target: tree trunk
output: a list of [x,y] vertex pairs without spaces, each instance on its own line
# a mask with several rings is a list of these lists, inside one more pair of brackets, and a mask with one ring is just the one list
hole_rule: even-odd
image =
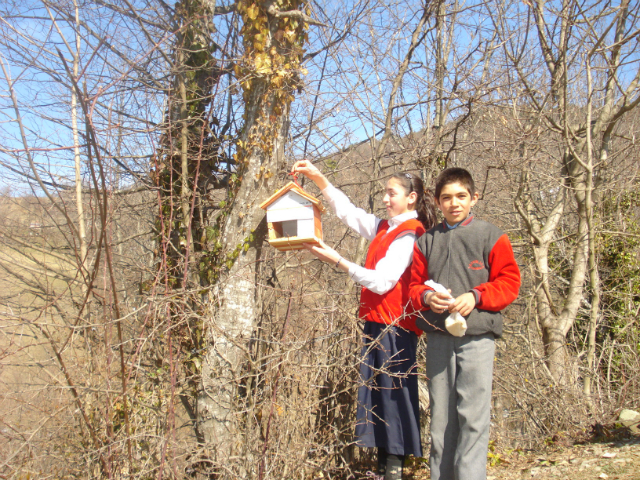
[[[78,265],[82,276],[86,275],[85,269],[87,258],[87,244],[86,237],[85,220],[83,204],[81,167],[80,142],[77,119],[77,94],[75,89],[71,89],[71,118],[74,149],[75,181],[75,189],[78,227],[79,258]],[[79,66],[80,44],[81,40],[78,27],[79,23],[79,10],[76,2],[74,0],[74,9],[76,25],[75,39],[76,39],[73,61],[73,75],[76,80],[78,77]],[[83,294],[85,294],[87,289],[86,282],[83,282]]]
[[[210,311],[206,323],[207,340],[201,375],[201,388],[198,398],[198,428],[208,448],[221,460],[236,452],[246,457],[250,450],[239,438],[245,411],[243,407],[245,388],[249,388],[253,378],[242,377],[245,368],[252,372],[249,350],[251,338],[261,310],[260,295],[262,247],[267,234],[265,214],[258,206],[275,192],[277,183],[276,175],[284,165],[284,146],[288,129],[288,118],[293,94],[301,85],[299,76],[306,33],[310,19],[298,9],[302,3],[298,0],[285,0],[277,3],[268,2],[258,5],[248,1],[239,1],[236,8],[243,20],[244,56],[234,69],[243,91],[245,124],[234,155],[236,170],[230,178],[227,210],[219,218],[221,253],[217,261],[219,274],[215,289],[210,293]],[[249,435],[245,443],[259,441],[261,437]],[[256,463],[247,461],[247,469]]]
[[550,315],[543,319],[542,324],[542,338],[545,350],[546,362],[548,368],[554,380],[561,385],[565,385],[570,383],[569,374],[573,369],[568,369],[569,357],[566,350],[566,337],[562,325],[566,323],[568,317],[558,317],[554,315]]
[[[228,272],[220,281],[211,295],[212,312],[207,326],[209,347],[202,368],[202,390],[198,398],[199,427],[207,445],[214,445],[218,451],[227,452],[236,427],[235,422],[241,413],[234,398],[242,381],[242,368],[248,360],[247,347],[261,308],[259,301],[259,283],[262,246],[267,234],[264,211],[257,207],[277,190],[276,177],[264,173],[279,171],[284,164],[284,146],[287,129],[286,119],[289,111],[288,107],[278,116],[272,154],[256,147],[246,158],[246,170],[226,221],[222,243],[226,252],[237,252],[237,258]],[[258,136],[273,128],[259,125],[262,113],[259,99],[264,91],[253,92],[247,124],[253,124],[252,132]]]
[[566,335],[573,325],[577,316],[579,307],[583,300],[584,286],[587,270],[588,236],[587,212],[585,207],[586,183],[584,172],[571,154],[567,153],[565,157],[565,163],[570,185],[578,204],[578,224],[575,237],[575,246],[568,289],[566,293],[561,311],[556,315],[549,315],[541,319],[542,337],[546,355],[548,367],[555,381],[560,384],[577,386],[578,377],[572,358],[567,351]]

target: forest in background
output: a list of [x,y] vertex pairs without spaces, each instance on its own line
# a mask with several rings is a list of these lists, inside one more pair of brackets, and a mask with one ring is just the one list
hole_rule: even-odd
[[[349,279],[303,252],[279,252],[269,246],[262,202],[291,179],[286,175],[295,159],[309,158],[358,205],[382,216],[381,191],[388,176],[397,171],[418,172],[429,186],[442,168],[459,165],[472,171],[481,193],[475,213],[509,233],[524,279],[519,299],[505,311],[505,335],[498,341],[494,380],[492,446],[503,449],[524,448],[614,422],[622,408],[640,409],[640,204],[639,199],[640,5],[633,1],[418,1],[182,0],[171,5],[162,0],[7,0],[0,8],[0,474],[3,478],[360,478],[367,469],[371,454],[352,445],[361,325],[356,318],[359,290]],[[323,215],[324,240],[349,259],[363,264],[367,245],[330,214]],[[428,399],[424,377],[421,382],[424,446],[428,446]],[[319,196],[310,182],[304,188]]]

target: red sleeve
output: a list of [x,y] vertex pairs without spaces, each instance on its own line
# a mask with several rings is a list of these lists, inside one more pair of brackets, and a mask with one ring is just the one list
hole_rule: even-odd
[[409,285],[409,294],[414,309],[418,311],[427,309],[422,300],[423,295],[426,290],[432,290],[432,289],[423,284],[428,280],[428,262],[419,248],[417,242],[414,242],[413,257],[411,267],[411,273]]
[[[473,289],[480,293],[480,299],[476,307],[484,310],[493,311],[500,311],[510,304],[517,298],[521,282],[520,272],[516,262],[511,244],[506,234],[503,234],[498,240],[492,249],[489,255],[489,281],[479,285]],[[414,263],[415,261],[415,249],[414,251]]]

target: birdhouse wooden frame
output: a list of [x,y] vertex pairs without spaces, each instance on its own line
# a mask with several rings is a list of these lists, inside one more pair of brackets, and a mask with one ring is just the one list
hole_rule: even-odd
[[321,214],[325,211],[322,203],[315,197],[307,193],[294,182],[290,182],[259,206],[266,211],[269,235],[268,243],[280,251],[297,250],[304,248],[302,244],[305,243],[317,245],[322,239],[322,229]]

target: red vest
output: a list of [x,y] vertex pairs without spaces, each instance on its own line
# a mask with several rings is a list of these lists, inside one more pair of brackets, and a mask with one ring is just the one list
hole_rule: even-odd
[[[415,326],[416,313],[411,306],[409,294],[410,266],[403,273],[394,287],[384,294],[377,294],[363,287],[361,292],[359,316],[363,320],[386,324],[390,324],[400,319],[396,324],[419,335],[423,332]],[[384,220],[380,223],[377,234],[369,247],[365,264],[365,268],[373,270],[378,262],[385,256],[392,242],[397,238],[408,232],[414,233],[418,238],[426,231],[418,219],[411,219],[404,222],[389,233],[387,233],[389,226],[388,221]]]

